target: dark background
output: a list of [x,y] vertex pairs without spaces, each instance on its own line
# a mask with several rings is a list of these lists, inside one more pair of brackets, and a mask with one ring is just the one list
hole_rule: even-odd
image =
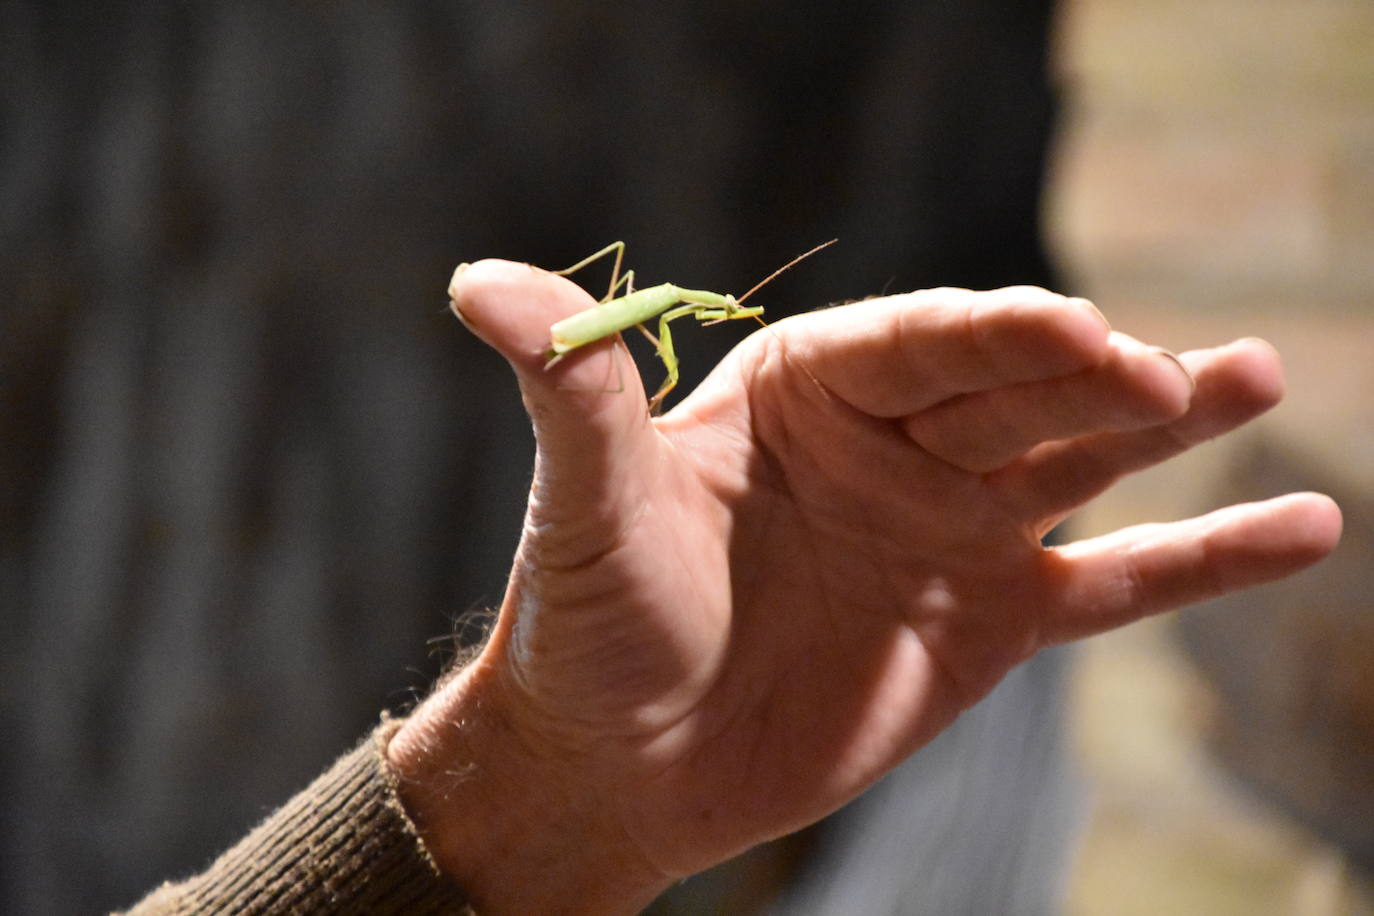
[[[158,881],[196,870],[369,729],[382,708],[404,709],[438,671],[455,618],[498,601],[518,531],[533,451],[509,371],[446,313],[444,287],[455,262],[496,255],[558,268],[620,238],[642,285],[666,281],[737,293],[815,242],[841,240],[759,295],[771,318],[840,300],[931,285],[1055,284],[1037,230],[1044,161],[1056,106],[1045,68],[1051,2],[700,2],[620,3],[82,3],[51,0],[0,5],[0,315],[4,638],[0,642],[0,798],[0,911],[20,913],[92,912],[128,904]],[[778,911],[816,912],[1053,912],[1070,812],[1055,713],[1063,662],[1053,654],[1018,672],[1006,689],[843,817],[733,869],[690,881],[658,906],[665,912],[748,911],[788,887]],[[730,326],[678,334],[686,387],[744,332]]]

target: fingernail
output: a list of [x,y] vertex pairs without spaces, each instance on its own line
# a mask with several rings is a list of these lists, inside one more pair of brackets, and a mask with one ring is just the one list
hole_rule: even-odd
[[1073,305],[1089,312],[1097,318],[1109,332],[1112,328],[1108,320],[1104,314],[1097,308],[1093,302],[1088,299],[1080,297],[1071,297],[1068,302]]
[[471,323],[459,307],[458,298],[455,294],[455,288],[463,275],[470,265],[466,262],[458,264],[453,273],[448,288],[450,302],[450,309],[463,324],[471,330]]
[[1195,379],[1178,356],[1172,352],[1162,347],[1154,346],[1151,349],[1157,354],[1166,358],[1176,366],[1188,380],[1192,391],[1196,391],[1197,383]]

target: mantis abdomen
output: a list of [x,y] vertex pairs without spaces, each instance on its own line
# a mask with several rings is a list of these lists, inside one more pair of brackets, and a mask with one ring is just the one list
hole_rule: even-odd
[[[682,302],[701,307],[706,314],[697,314],[703,321],[735,316],[741,310],[733,296],[706,291],[686,289],[666,283],[633,292],[578,313],[553,324],[550,328],[550,357],[555,358],[579,347],[643,323]],[[713,314],[718,309],[722,314]]]

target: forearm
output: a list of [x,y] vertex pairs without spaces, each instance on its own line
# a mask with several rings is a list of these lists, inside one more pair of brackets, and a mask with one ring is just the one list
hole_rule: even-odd
[[201,873],[181,882],[164,884],[129,911],[129,916],[188,914],[455,914],[469,913],[463,897],[435,865],[396,796],[394,780],[384,762],[384,749],[399,725],[389,721]]

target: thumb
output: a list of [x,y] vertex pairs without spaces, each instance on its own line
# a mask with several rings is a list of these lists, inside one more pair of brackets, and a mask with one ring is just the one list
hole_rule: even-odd
[[[620,530],[616,512],[632,504],[639,469],[656,438],[635,364],[617,334],[572,351],[552,367],[547,366],[552,323],[595,305],[595,300],[568,279],[530,265],[500,260],[484,260],[456,268],[448,289],[453,311],[470,330],[504,356],[516,373],[525,406],[533,424],[538,451],[530,510],[535,531],[552,522],[568,537],[557,536],[544,548],[567,542],[549,562],[576,564],[579,553],[589,557],[601,548],[596,542]],[[600,530],[602,538],[585,536]]]

